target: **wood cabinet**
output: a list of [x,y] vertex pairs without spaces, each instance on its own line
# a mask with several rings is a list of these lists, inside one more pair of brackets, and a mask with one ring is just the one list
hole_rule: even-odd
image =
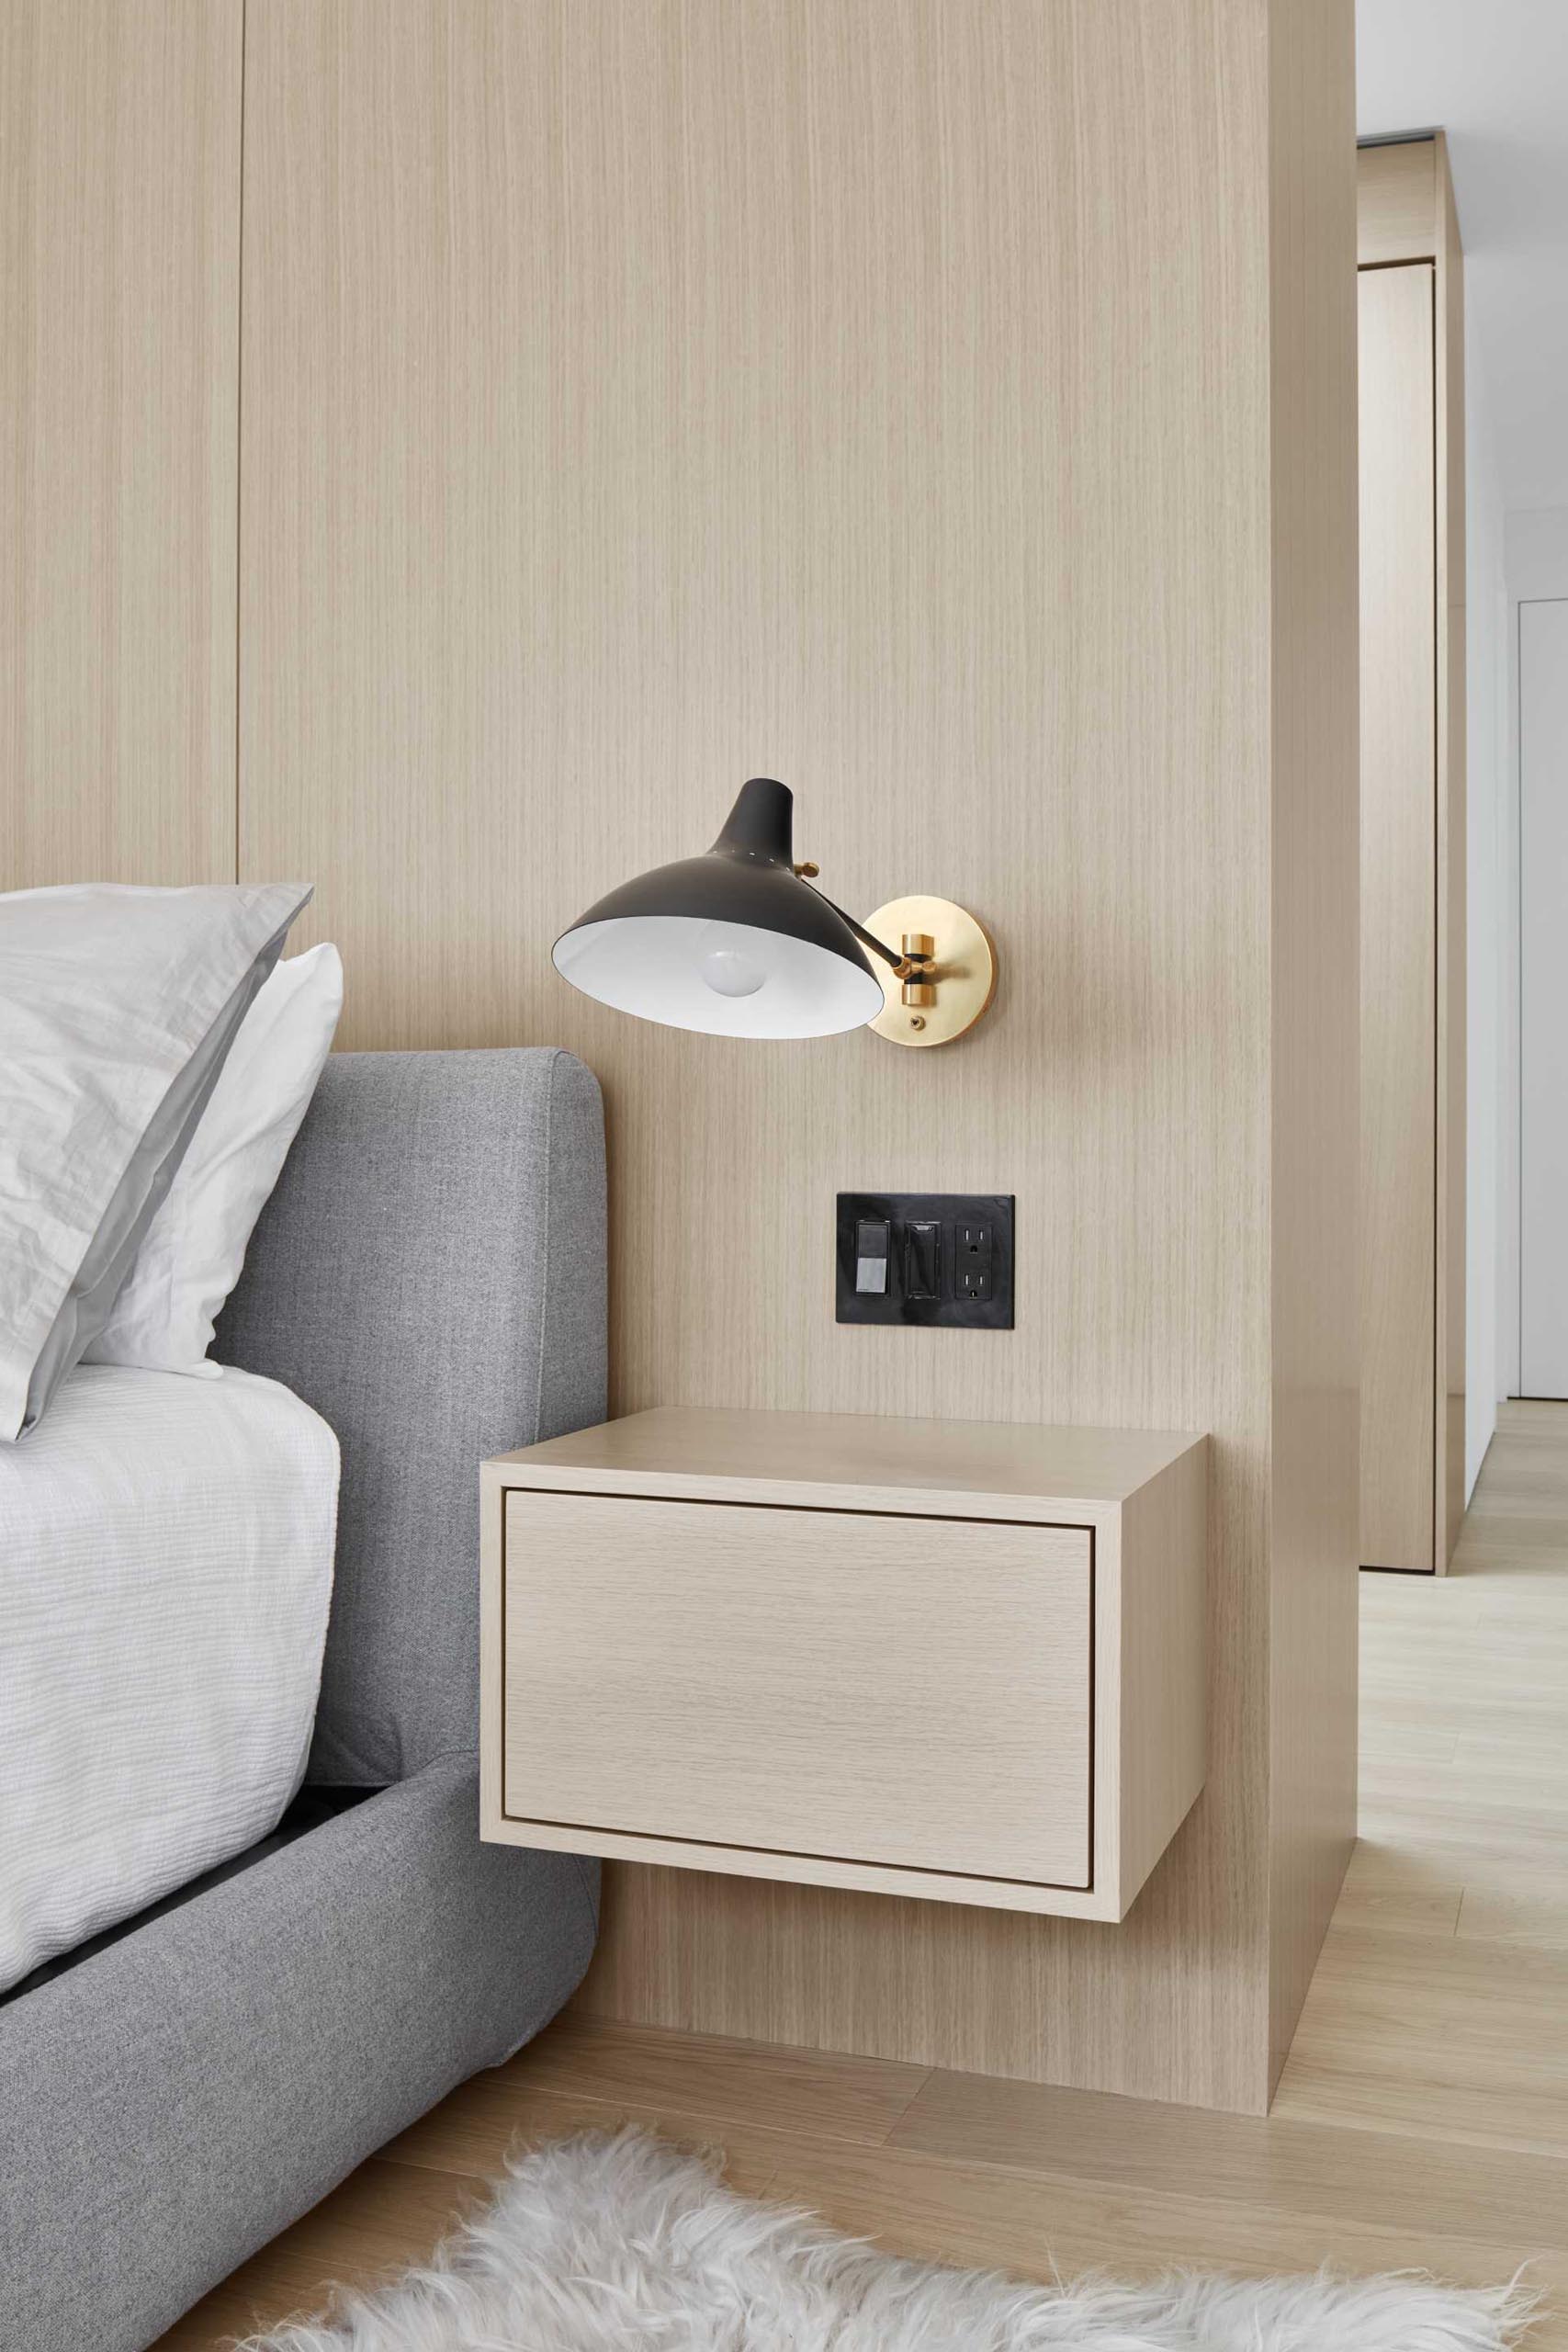
[[664,1409],[521,1451],[485,1466],[484,1829],[490,1838],[717,1871],[1019,1910],[1121,1919],[1198,1793],[1204,1775],[1203,1634],[1207,1448],[1203,1439],[829,1416]]
[[1443,141],[1430,138],[1361,150],[1359,178],[1359,339],[1361,699],[1361,1563],[1367,1566],[1441,1572],[1451,1555],[1464,1505],[1464,865],[1461,267]]

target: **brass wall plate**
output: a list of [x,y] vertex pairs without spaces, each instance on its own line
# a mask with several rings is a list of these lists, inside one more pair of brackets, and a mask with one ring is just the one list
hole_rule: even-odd
[[992,944],[980,922],[963,907],[941,898],[915,895],[889,901],[865,919],[865,929],[896,950],[905,933],[928,933],[934,942],[935,1003],[917,1011],[904,1004],[901,980],[879,958],[869,958],[884,989],[885,1009],[869,1025],[880,1036],[903,1046],[923,1047],[949,1042],[968,1031],[989,1006],[995,990],[996,963]]

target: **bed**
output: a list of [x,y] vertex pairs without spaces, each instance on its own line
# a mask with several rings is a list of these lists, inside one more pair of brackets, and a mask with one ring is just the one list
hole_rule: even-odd
[[213,1382],[120,1365],[79,1365],[45,1420],[25,1443],[0,1452],[0,1994],[274,1832],[300,1784],[311,1735],[332,1582],[339,1453],[327,1422],[282,1385],[231,1368]]
[[[6,1892],[12,1989],[0,2007],[0,2342],[13,2352],[140,2352],[218,2280],[472,2071],[505,2058],[554,2015],[586,1967],[596,1927],[596,1864],[480,1845],[476,1823],[478,1463],[487,1453],[600,1419],[604,1410],[604,1158],[598,1087],[570,1055],[544,1050],[335,1057],[328,1065],[219,1329],[220,1380],[79,1369],[28,1446],[60,1428],[53,1531],[33,1522],[34,1584],[9,1555],[0,1583],[32,1720],[0,1730],[0,1773],[29,1755],[53,1810]],[[198,1438],[246,1506],[214,1554],[213,1504],[154,1497],[137,1536],[95,1562],[85,1523],[118,1481],[156,1480],[170,1405],[144,1384],[181,1387],[182,1459]],[[140,1672],[164,1676],[159,1716],[116,1765],[137,1716],[111,1659],[118,1641]],[[35,1570],[47,1553],[61,1607],[51,1610]],[[322,1537],[335,1487],[336,1531],[330,1580]],[[239,1694],[239,1713],[210,1709],[217,1681]]]

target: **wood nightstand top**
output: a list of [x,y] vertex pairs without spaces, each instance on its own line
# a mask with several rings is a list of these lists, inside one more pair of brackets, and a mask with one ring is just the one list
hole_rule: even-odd
[[1079,1504],[1092,1516],[1119,1506],[1205,1439],[1190,1433],[690,1408],[658,1408],[500,1456],[490,1468],[508,1484],[681,1496],[701,1495],[777,1504],[1061,1519],[1065,1509]]

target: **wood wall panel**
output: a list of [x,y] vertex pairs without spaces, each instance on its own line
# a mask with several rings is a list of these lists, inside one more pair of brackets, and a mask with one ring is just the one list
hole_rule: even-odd
[[[1364,926],[1366,1093],[1369,1358],[1363,1401],[1364,1501],[1361,1558],[1366,1565],[1445,1571],[1464,1514],[1466,1046],[1465,492],[1463,401],[1463,263],[1445,137],[1440,133],[1360,149],[1358,160],[1359,253],[1371,344],[1363,394],[1363,535],[1375,552],[1362,685],[1370,763],[1363,772],[1368,888],[1388,891]],[[1396,1173],[1387,1148],[1420,1085],[1427,1132],[1420,1182]],[[1425,368],[1425,389],[1390,368],[1387,316],[1426,287],[1431,316],[1407,322],[1410,366]],[[1413,469],[1430,448],[1425,506],[1413,504]],[[1386,626],[1402,594],[1411,599],[1393,638]]]
[[1361,858],[1362,1225],[1363,1228],[1360,1552],[1366,1566],[1429,1567],[1434,1545],[1435,1256],[1437,1246],[1437,837],[1434,716],[1436,702],[1433,266],[1422,262],[1360,272]]
[[1409,140],[1388,140],[1358,150],[1358,255],[1361,266],[1437,259],[1440,200],[1438,185],[1436,143],[1430,137]]
[[[1338,1273],[1311,1217],[1276,1265],[1271,1129],[1286,1056],[1357,1059],[1341,997],[1355,899],[1322,902],[1345,857],[1344,650],[1322,606],[1355,611],[1341,400],[1321,427],[1282,388],[1292,345],[1270,339],[1271,271],[1310,315],[1352,263],[1341,197],[1303,202],[1305,158],[1350,185],[1348,6],[1303,59],[1298,130],[1271,119],[1271,43],[1298,40],[1295,8],[1252,0],[1005,0],[976,12],[929,0],[536,0],[251,1],[247,54],[241,871],[314,877],[313,929],[344,948],[350,1046],[563,1041],[604,1079],[611,1148],[615,1399],[1191,1427],[1214,1431],[1210,1788],[1120,1930],[643,1869],[613,1871],[589,2003],[627,2016],[1244,2108],[1268,2096],[1273,1729],[1292,1672],[1337,1743],[1354,1438],[1346,1439]],[[548,965],[552,935],[615,880],[710,840],[740,779],[759,771],[796,786],[801,847],[848,906],[934,887],[981,912],[1002,956],[998,1004],[973,1039],[942,1054],[901,1054],[871,1035],[760,1048],[633,1024],[571,993]],[[1019,1328],[1009,1335],[838,1328],[832,1320],[832,1194],[863,1185],[1013,1190],[1019,1198]],[[1332,1636],[1270,1672],[1272,1449],[1316,1453],[1281,1578],[1309,1576]],[[1322,1087],[1280,1220],[1354,1170],[1354,1118]],[[1272,857],[1281,796],[1316,795],[1322,848],[1294,875]],[[1307,696],[1336,709],[1309,786],[1284,744]],[[1319,1843],[1343,1841],[1344,1753],[1315,1761]],[[1270,152],[1296,136],[1294,229],[1273,248]],[[1324,1907],[1322,1862],[1289,1871],[1300,1944]],[[1281,902],[1298,891],[1319,920],[1294,922],[1276,1002],[1270,964]],[[1290,547],[1277,564],[1274,501],[1296,469]]]
[[236,545],[242,0],[8,0],[0,13],[0,889],[84,878],[172,884],[234,878],[236,812]]
[[1359,799],[1358,434],[1356,278],[1357,190],[1344,149],[1355,101],[1352,12],[1274,0],[1269,14],[1273,939],[1271,1071],[1272,1312],[1269,1917],[1270,2073],[1282,2065],[1356,1836],[1358,1603],[1356,1587],[1359,1380]]
[[1435,1354],[1437,1456],[1434,1467],[1435,1567],[1446,1572],[1458,1541],[1465,1509],[1467,1051],[1467,797],[1465,477],[1463,259],[1445,135],[1438,131],[1433,141],[1438,207],[1436,270],[1436,443],[1438,458],[1437,541],[1438,677],[1437,785],[1437,858],[1440,883],[1437,916],[1438,1255]]

